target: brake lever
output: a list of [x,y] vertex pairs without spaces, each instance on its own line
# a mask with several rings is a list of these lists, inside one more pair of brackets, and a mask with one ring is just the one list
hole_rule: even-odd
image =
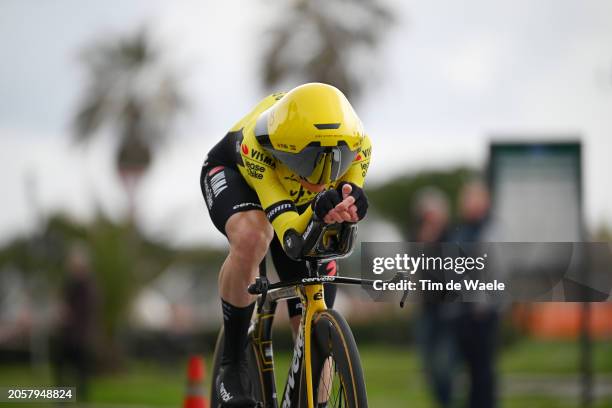
[[265,302],[270,283],[266,276],[257,276],[254,283],[249,285],[247,289],[248,293],[255,295],[261,295],[258,300],[258,312],[261,312],[261,308],[262,308]]
[[400,301],[400,308],[404,308],[405,302],[408,296],[409,292],[406,288],[405,290],[401,300]]
[[[389,281],[392,282],[397,282],[405,277],[408,274],[405,272],[397,272],[395,276]],[[407,298],[409,294],[409,290],[405,289],[402,297],[400,301],[400,308],[404,308],[405,303]]]

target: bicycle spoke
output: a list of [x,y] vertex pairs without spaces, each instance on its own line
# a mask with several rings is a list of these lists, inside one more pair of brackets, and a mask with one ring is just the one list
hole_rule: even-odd
[[346,407],[347,402],[345,393],[346,391],[339,373],[332,352],[326,361],[325,367],[327,366],[327,373],[325,368],[323,368],[321,373],[319,385],[319,400],[327,400],[327,408],[339,408]]

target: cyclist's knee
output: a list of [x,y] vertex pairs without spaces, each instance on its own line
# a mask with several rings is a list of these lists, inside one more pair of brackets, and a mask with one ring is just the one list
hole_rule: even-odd
[[273,228],[262,211],[249,211],[236,214],[229,219],[226,225],[226,231],[230,244],[230,251],[232,255],[237,257],[246,263],[259,263],[266,253],[274,234]]

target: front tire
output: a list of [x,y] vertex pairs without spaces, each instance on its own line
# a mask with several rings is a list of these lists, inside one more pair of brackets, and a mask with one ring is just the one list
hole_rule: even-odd
[[353,335],[345,319],[335,310],[331,309],[318,313],[313,319],[311,348],[313,381],[313,395],[321,402],[327,401],[329,408],[345,407],[350,408],[367,408],[367,397],[364,378],[359,355]]

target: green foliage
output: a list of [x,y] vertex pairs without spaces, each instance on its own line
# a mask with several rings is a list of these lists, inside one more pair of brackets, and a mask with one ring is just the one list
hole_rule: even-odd
[[137,265],[137,256],[134,243],[129,242],[131,233],[126,226],[115,226],[107,220],[98,219],[90,231],[89,238],[92,254],[92,267],[96,274],[103,297],[103,320],[105,335],[112,335],[120,323],[132,297],[136,289],[140,286],[134,273]]
[[[117,334],[122,332],[127,320],[129,309],[139,290],[156,277],[172,263],[180,263],[195,265],[204,270],[204,265],[221,265],[222,254],[218,251],[202,248],[194,248],[187,250],[176,250],[143,237],[130,222],[116,223],[99,213],[90,224],[83,225],[63,215],[52,215],[41,232],[28,237],[17,238],[0,249],[0,268],[13,268],[23,274],[33,295],[39,294],[46,295],[50,292],[58,290],[66,275],[66,258],[72,246],[77,243],[87,249],[90,256],[91,266],[101,298],[101,333],[100,342],[104,345],[112,358],[113,351],[108,349],[116,346]],[[45,283],[44,288],[30,283],[40,280],[41,276]]]
[[612,229],[608,224],[604,223],[603,223],[599,225],[594,234],[594,240],[602,242],[611,242],[612,240]]
[[[360,54],[371,56],[373,52],[381,43],[383,36],[395,21],[393,11],[384,3],[377,0],[364,0],[356,2],[350,2],[334,0],[326,2],[326,8],[317,2],[300,0],[285,3],[277,21],[271,23],[269,44],[263,51],[261,77],[266,88],[275,88],[286,83],[323,82],[336,86],[350,99],[358,97],[363,87],[365,78],[371,78],[376,66],[370,58],[359,58]],[[346,19],[347,15],[359,15],[357,19]],[[309,47],[302,46],[306,37]]]
[[29,276],[33,276],[37,274],[43,274],[53,282],[61,280],[65,255],[71,242],[83,241],[87,234],[84,227],[75,223],[65,216],[60,214],[50,216],[43,230],[24,237],[18,237],[6,244],[0,251],[0,268],[14,268]]
[[417,194],[426,187],[434,187],[446,194],[451,205],[451,213],[455,217],[457,205],[457,195],[464,182],[475,176],[475,170],[464,167],[461,167],[446,171],[426,171],[411,175],[401,175],[381,185],[368,189],[368,196],[373,206],[380,214],[398,227],[404,236],[408,238],[408,232],[413,226],[412,207]]
[[80,144],[100,135],[98,131],[102,126],[109,126],[119,141],[116,153],[116,165],[119,172],[135,172],[140,173],[148,169],[156,149],[169,136],[172,123],[176,117],[187,105],[187,101],[181,89],[178,76],[168,65],[165,50],[158,46],[149,32],[143,29],[139,29],[128,36],[106,38],[102,41],[96,41],[82,51],[82,61],[88,75],[88,80],[74,118],[74,139]]

